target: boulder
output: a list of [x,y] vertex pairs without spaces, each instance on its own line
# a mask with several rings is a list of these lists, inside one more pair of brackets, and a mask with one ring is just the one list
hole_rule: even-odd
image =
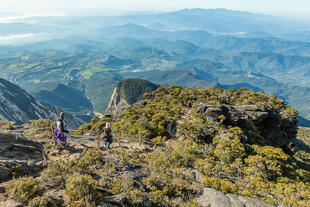
[[20,203],[17,202],[17,201],[10,199],[9,200],[2,202],[0,202],[0,207],[24,207],[24,205]]
[[204,174],[199,171],[195,169],[193,170],[192,171],[193,175],[194,173],[195,179],[195,180],[199,181],[204,180],[202,179],[206,176]]
[[265,203],[256,199],[254,199],[246,197],[238,196],[240,197],[238,197],[240,201],[245,205],[243,206],[250,207],[273,207],[273,205]]
[[232,194],[225,194],[214,189],[210,188],[204,188],[203,194],[197,199],[198,204],[204,207],[233,207],[272,207],[272,205],[259,201],[259,200],[241,196],[239,196]]
[[198,107],[197,108],[196,112],[199,113],[205,113],[208,108],[211,107],[215,107],[212,105],[208,105],[204,103],[203,103],[199,102],[201,103],[196,103],[195,102],[194,107]]
[[171,122],[170,121],[167,125],[167,132],[170,134],[175,134],[177,130],[176,129],[176,124]]
[[227,197],[222,193],[211,188],[205,188],[201,197],[197,199],[198,204],[205,207],[218,207],[222,206],[229,207],[231,206],[230,199]]
[[117,195],[111,196],[105,196],[102,201],[101,201],[99,206],[103,207],[107,206],[111,207],[115,206],[119,207],[123,207],[127,206],[127,202],[126,195],[125,193],[122,193]]
[[265,107],[259,107],[255,105],[223,105],[220,107],[213,105],[207,105],[202,103],[198,103],[197,113],[203,113],[204,119],[210,121],[210,120],[217,121],[220,115],[224,115],[226,118],[224,122],[225,125],[238,126],[245,129],[249,126],[249,122],[252,122],[256,128],[260,133],[261,136],[265,138],[266,144],[268,144],[276,147],[287,148],[288,144],[293,142],[296,138],[297,132],[297,118],[290,118],[290,119],[282,117],[279,112],[274,109]]
[[222,115],[222,110],[221,108],[211,107],[209,109],[208,107],[205,113],[206,116],[217,117],[221,115]]
[[27,139],[20,134],[16,135],[7,132],[5,133],[0,133],[0,175],[1,173],[0,182],[5,181],[11,177],[11,172],[17,173],[19,175],[31,175],[42,170],[44,166],[43,147],[41,144]]
[[146,177],[146,173],[140,170],[126,170],[122,175],[121,173],[120,178],[132,178],[134,180],[143,179],[141,178]]
[[230,200],[231,206],[234,207],[244,207],[245,205],[240,201],[238,196],[233,194],[226,194],[226,198],[227,196]]
[[238,111],[242,112],[251,111],[260,111],[259,107],[258,107],[255,105],[237,105],[233,107]]
[[[196,113],[205,113],[208,107],[206,104],[202,103],[198,103],[198,104],[197,108]],[[195,107],[195,104],[194,105]]]
[[10,178],[11,177],[11,173],[9,169],[5,167],[0,166],[0,182],[4,181]]
[[251,115],[252,120],[258,123],[260,123],[265,120],[268,116],[269,115],[268,112],[256,112],[252,114]]

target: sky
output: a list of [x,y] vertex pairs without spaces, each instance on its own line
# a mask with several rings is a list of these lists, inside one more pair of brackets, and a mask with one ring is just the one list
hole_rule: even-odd
[[94,8],[99,9],[109,9],[127,11],[168,11],[186,8],[224,8],[234,10],[248,11],[258,13],[269,14],[279,16],[302,19],[306,19],[310,18],[308,14],[310,10],[310,0],[0,0],[0,16],[5,16],[11,13],[23,13],[24,15],[35,14],[56,15],[54,16],[66,14],[74,10]]

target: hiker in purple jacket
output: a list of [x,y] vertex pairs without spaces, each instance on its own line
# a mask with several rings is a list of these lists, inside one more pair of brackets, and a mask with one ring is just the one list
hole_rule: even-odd
[[65,133],[69,134],[69,130],[67,128],[66,130],[66,125],[64,123],[64,113],[62,112],[61,111],[59,119],[56,121],[57,129],[55,133],[55,134],[54,138],[58,146],[60,142],[64,143],[65,148],[67,145],[67,135],[66,137]]

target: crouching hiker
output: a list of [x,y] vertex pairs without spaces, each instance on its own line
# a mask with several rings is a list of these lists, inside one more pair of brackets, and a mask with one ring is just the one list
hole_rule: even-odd
[[113,140],[113,135],[110,127],[110,123],[108,122],[103,130],[103,135],[102,135],[104,146],[105,144],[106,150],[109,150]]
[[56,122],[57,129],[55,133],[54,140],[55,138],[55,144],[59,145],[60,142],[64,144],[64,147],[68,146],[67,145],[67,135],[65,135],[70,133],[68,129],[66,129],[66,126],[64,122],[64,113],[62,112],[61,111],[59,119]]

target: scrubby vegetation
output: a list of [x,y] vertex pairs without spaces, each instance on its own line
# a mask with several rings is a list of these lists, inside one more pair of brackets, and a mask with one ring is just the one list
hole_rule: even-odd
[[13,122],[8,121],[4,121],[0,120],[0,129],[7,130],[12,129],[15,123]]
[[30,201],[30,202],[28,206],[31,207],[57,207],[56,203],[48,197],[46,196],[40,196],[42,197],[37,197]]
[[41,195],[41,190],[39,184],[38,180],[37,182],[33,177],[23,177],[25,178],[20,178],[16,180],[14,180],[8,187],[8,191],[7,189],[8,195],[9,197],[14,199],[22,203],[27,204],[33,199],[36,197]]
[[[302,157],[279,147],[269,145],[265,137],[252,121],[248,121],[245,125],[227,125],[225,116],[220,116],[215,120],[208,120],[198,111],[199,103],[220,106],[224,104],[233,105],[253,104],[259,107],[272,109],[276,113],[284,120],[294,120],[296,112],[290,108],[280,99],[272,95],[267,95],[262,92],[255,93],[245,88],[238,90],[208,89],[198,88],[194,89],[172,86],[168,88],[159,88],[150,94],[144,95],[153,97],[130,107],[113,117],[105,117],[101,119],[95,116],[89,124],[83,125],[80,129],[94,132],[107,122],[111,122],[113,131],[136,142],[138,137],[150,145],[147,150],[140,150],[115,148],[107,152],[103,152],[99,149],[85,149],[82,154],[74,159],[61,160],[50,162],[38,181],[32,180],[26,182],[28,187],[18,187],[26,184],[23,178],[12,183],[8,191],[10,196],[24,203],[35,202],[41,202],[41,196],[39,184],[45,186],[44,191],[57,188],[66,195],[62,202],[74,207],[89,206],[94,206],[111,195],[122,195],[127,206],[143,206],[147,203],[153,206],[199,206],[195,199],[201,195],[204,187],[210,187],[225,193],[231,193],[258,199],[279,206],[307,206],[310,198],[310,161],[304,158],[310,154],[303,152],[306,156]],[[190,98],[194,101],[193,108],[187,109],[187,103]],[[24,189],[30,193],[29,195],[24,193]]]
[[67,203],[70,205],[79,206],[94,206],[97,199],[96,186],[97,188],[97,181],[93,179],[90,175],[86,175],[74,174],[66,181],[66,194],[67,194],[69,198]]
[[24,132],[24,135],[29,138],[35,140],[41,139],[43,138],[50,139],[52,138],[51,127],[52,123],[55,127],[56,123],[51,120],[47,119],[41,119],[37,120],[30,120],[30,124],[24,124],[24,127],[28,127],[29,128],[28,130]]

